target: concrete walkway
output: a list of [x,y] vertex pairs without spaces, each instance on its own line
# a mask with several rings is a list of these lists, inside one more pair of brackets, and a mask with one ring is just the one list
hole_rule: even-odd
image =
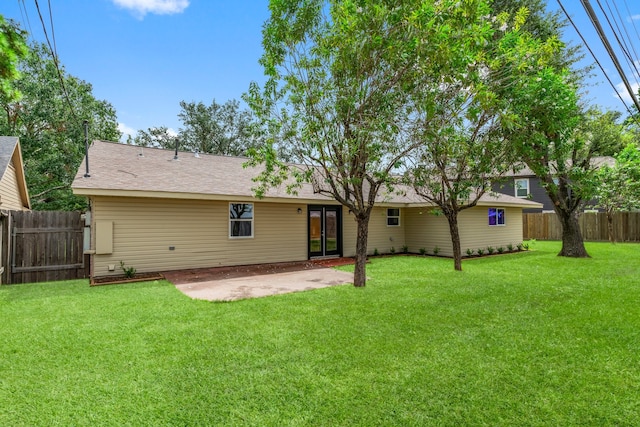
[[213,301],[229,301],[302,291],[349,283],[353,283],[353,273],[338,271],[330,268],[322,267],[312,269],[251,276],[219,279],[195,282],[175,284],[176,288],[192,298]]

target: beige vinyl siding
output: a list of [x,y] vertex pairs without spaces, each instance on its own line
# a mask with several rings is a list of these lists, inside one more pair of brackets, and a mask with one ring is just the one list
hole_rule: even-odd
[[3,176],[0,182],[0,206],[2,209],[13,210],[28,210],[23,204],[21,199],[20,192],[16,175],[16,171],[12,160],[7,167]]
[[[387,208],[383,207],[374,207],[371,214],[369,225],[369,232],[367,250],[367,254],[373,254],[376,248],[380,254],[389,253],[393,246],[398,254],[402,249],[405,244],[405,215],[406,209],[400,208],[400,226],[387,226]],[[343,208],[343,252],[344,256],[355,256],[356,252],[357,224],[353,214],[348,214],[348,209]]]
[[[458,221],[463,257],[468,248],[474,250],[481,248],[485,249],[489,246],[496,248],[501,246],[505,248],[508,243],[515,245],[522,242],[522,208],[505,208],[505,226],[488,226],[488,207],[475,207],[459,213]],[[448,223],[447,219],[442,215],[438,216],[431,214],[429,209],[410,208],[405,210],[405,214],[407,226],[407,243],[410,252],[419,252],[420,248],[425,248],[428,253],[433,253],[433,249],[438,245],[441,255],[449,256],[453,255]]]
[[[306,209],[305,205],[266,203],[247,201],[254,204],[254,238],[229,238],[229,202],[211,201],[133,198],[93,197],[92,202],[94,222],[113,221],[113,253],[108,255],[94,255],[94,265],[93,276],[98,277],[113,274],[121,274],[120,261],[140,272],[151,272],[195,268],[307,260],[307,228]],[[108,265],[116,265],[116,271],[108,272]],[[302,214],[297,213],[297,208],[302,208]],[[96,241],[91,246],[96,248]]]

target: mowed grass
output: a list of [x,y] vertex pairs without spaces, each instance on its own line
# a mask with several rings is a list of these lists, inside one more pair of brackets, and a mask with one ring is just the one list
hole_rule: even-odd
[[221,304],[188,299],[167,282],[91,287],[84,281],[0,287],[0,425],[225,425],[285,426],[546,425],[638,425],[640,421],[640,245],[587,243],[592,259],[557,258],[558,242],[536,242],[530,252],[463,261],[464,272],[455,272],[449,259],[399,256],[373,259],[367,269],[370,280],[364,290],[348,286]]

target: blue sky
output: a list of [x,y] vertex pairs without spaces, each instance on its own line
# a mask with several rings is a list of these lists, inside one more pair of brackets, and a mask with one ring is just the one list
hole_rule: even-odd
[[[122,130],[134,133],[138,129],[164,125],[176,130],[181,126],[178,117],[180,101],[201,101],[208,104],[214,99],[220,103],[234,98],[239,100],[251,81],[264,82],[263,72],[258,62],[261,52],[261,28],[268,15],[268,0],[49,0],[39,0],[40,8],[50,36],[49,7],[50,3],[58,55],[67,72],[92,84],[96,98],[107,100],[115,107]],[[34,39],[44,42],[45,38],[34,0],[4,0],[0,13],[21,23]],[[562,0],[616,84],[622,82],[607,59],[579,0]],[[603,84],[588,89],[590,101],[610,109],[626,110],[597,68],[594,82]],[[635,37],[634,27],[640,29],[640,2],[633,0],[609,1],[618,5],[631,34]],[[565,38],[578,43],[578,37],[572,28],[567,28]],[[558,9],[557,0],[548,0],[550,9]],[[640,48],[640,41],[636,37],[633,41]]]

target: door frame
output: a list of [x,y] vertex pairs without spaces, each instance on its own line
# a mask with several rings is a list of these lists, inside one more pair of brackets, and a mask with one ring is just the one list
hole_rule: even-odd
[[[342,217],[342,205],[307,205],[307,235],[308,259],[328,257],[342,257],[343,246],[342,242],[343,238]],[[327,211],[335,211],[336,213],[337,228],[336,232],[337,244],[337,249],[327,254],[326,247],[326,239],[325,220]],[[311,252],[311,211],[321,211],[321,252]]]

